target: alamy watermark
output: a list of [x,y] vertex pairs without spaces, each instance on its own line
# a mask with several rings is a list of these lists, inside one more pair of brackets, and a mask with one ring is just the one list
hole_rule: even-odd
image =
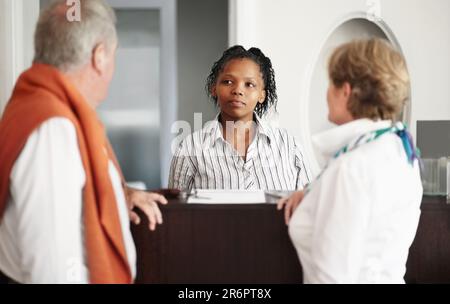
[[83,275],[84,271],[83,271],[85,267],[82,260],[80,258],[76,258],[72,257],[73,258],[68,258],[66,262],[66,278],[67,282],[72,283],[79,283],[83,281]]
[[380,0],[366,0],[366,6],[368,7],[366,13],[366,18],[371,21],[374,22],[378,22],[382,20],[381,11],[381,4]]
[[66,4],[68,8],[66,14],[66,19],[70,22],[80,22],[81,20],[81,5],[80,0],[66,0]]
[[[227,138],[232,138],[237,140],[233,143],[233,147],[240,156],[245,156],[245,145],[251,142],[253,136],[258,128],[258,124],[254,121],[245,122],[239,121],[226,121],[225,126],[216,119],[206,122],[203,126],[202,113],[194,113],[194,124],[192,128],[190,123],[183,120],[175,121],[171,127],[171,133],[176,135],[171,144],[172,157],[180,147],[180,145],[187,136],[191,136],[189,143],[185,143],[185,149],[182,149],[179,154],[181,156],[202,156],[205,152],[203,149],[211,143],[210,141],[215,139],[218,134],[212,132],[220,132],[219,135],[224,141],[225,133]],[[219,149],[214,151],[216,156],[229,156],[226,151]],[[189,145],[195,141],[196,146]]]

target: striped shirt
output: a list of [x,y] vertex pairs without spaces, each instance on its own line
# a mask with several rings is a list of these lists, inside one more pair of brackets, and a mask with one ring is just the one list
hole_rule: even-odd
[[200,189],[230,189],[253,190],[292,190],[303,189],[310,181],[310,175],[305,165],[304,158],[299,144],[286,130],[272,127],[265,123],[255,114],[256,118],[257,128],[255,136],[248,148],[245,161],[231,145],[223,138],[221,125],[217,118],[208,123],[200,130],[193,133],[180,142],[174,154],[171,165],[169,179],[169,188],[175,188],[183,190]]

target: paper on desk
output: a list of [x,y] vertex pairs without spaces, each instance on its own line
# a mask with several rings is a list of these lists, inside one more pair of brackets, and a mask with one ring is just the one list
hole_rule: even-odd
[[247,204],[264,203],[266,202],[265,195],[264,191],[238,190],[207,190],[197,189],[197,196],[192,196],[188,198],[188,203],[213,204]]

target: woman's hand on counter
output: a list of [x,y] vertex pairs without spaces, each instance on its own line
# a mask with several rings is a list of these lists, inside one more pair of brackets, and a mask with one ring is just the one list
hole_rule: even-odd
[[277,204],[277,208],[278,210],[282,210],[284,206],[284,216],[286,225],[288,225],[293,213],[298,206],[301,202],[304,196],[304,191],[297,191],[292,194],[288,197],[283,198],[278,201]]

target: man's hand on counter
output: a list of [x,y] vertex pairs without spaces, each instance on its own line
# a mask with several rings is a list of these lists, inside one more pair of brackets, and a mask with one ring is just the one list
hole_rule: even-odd
[[141,220],[137,213],[133,211],[133,208],[138,208],[147,216],[149,223],[149,229],[153,232],[156,228],[156,224],[162,224],[163,222],[162,215],[157,203],[163,204],[167,204],[166,198],[162,195],[157,193],[144,191],[126,187],[126,196],[129,214],[131,222],[135,224],[139,224]]

